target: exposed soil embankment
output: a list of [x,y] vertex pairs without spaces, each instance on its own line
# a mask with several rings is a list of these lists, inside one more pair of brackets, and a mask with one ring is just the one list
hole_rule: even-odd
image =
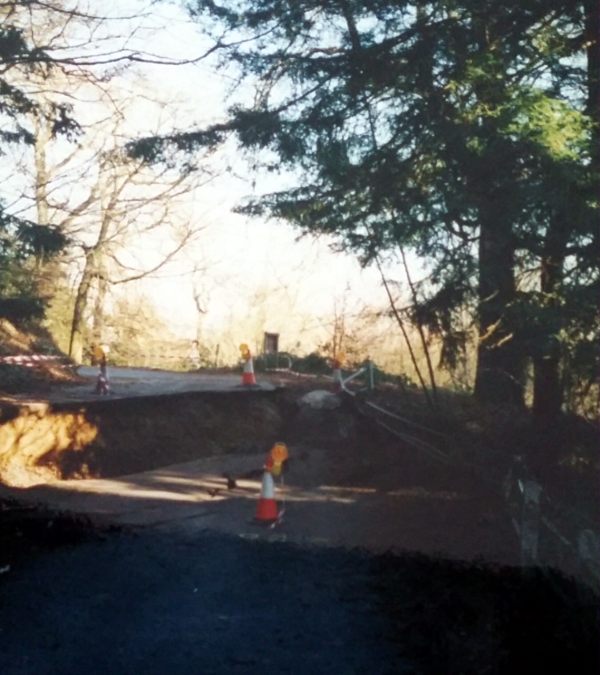
[[283,423],[280,400],[281,392],[240,391],[236,392],[200,392],[116,400],[106,399],[83,403],[2,403],[0,416],[0,482],[10,486],[23,487],[58,479],[117,476],[220,453],[237,452],[254,452],[279,439]]

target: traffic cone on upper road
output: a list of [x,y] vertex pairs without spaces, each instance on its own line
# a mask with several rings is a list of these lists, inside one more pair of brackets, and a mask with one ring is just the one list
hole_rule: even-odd
[[273,477],[269,469],[265,468],[262,479],[261,492],[257,507],[255,519],[258,523],[270,524],[278,521],[278,510],[277,503],[274,496],[274,482]]
[[95,393],[102,395],[108,395],[110,392],[110,386],[109,381],[107,375],[100,373],[97,378]]
[[241,344],[239,348],[243,359],[244,360],[242,376],[242,385],[247,386],[257,385],[255,377],[253,363],[253,359],[249,347],[245,344]]
[[110,387],[107,366],[107,356],[109,352],[109,347],[106,345],[99,345],[94,347],[94,353],[93,351],[94,358],[99,367],[99,371],[97,379],[95,393],[102,395],[108,395],[110,392]]

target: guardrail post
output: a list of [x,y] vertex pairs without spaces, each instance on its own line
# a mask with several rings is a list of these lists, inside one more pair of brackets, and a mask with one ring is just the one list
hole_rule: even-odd
[[374,370],[373,363],[370,359],[367,359],[368,377],[368,387],[369,391],[373,391],[374,389]]
[[589,529],[580,530],[577,540],[577,552],[579,564],[583,569],[594,576],[597,582],[600,581],[600,537],[593,531]]
[[540,529],[540,498],[542,491],[542,487],[534,481],[523,481],[519,480],[518,482],[522,495],[521,525],[520,529],[521,543],[521,563],[524,565],[536,564],[538,557],[539,531]]

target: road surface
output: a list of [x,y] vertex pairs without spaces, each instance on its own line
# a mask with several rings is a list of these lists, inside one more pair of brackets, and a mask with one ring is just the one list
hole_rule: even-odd
[[[59,511],[71,511],[125,526],[144,527],[167,526],[173,531],[189,533],[207,529],[243,537],[331,546],[360,547],[379,553],[391,550],[412,551],[469,560],[483,558],[494,563],[519,564],[518,543],[507,516],[498,512],[502,507],[484,496],[450,488],[430,478],[428,484],[405,471],[400,473],[389,462],[371,461],[365,456],[351,455],[344,450],[328,450],[293,446],[288,471],[276,484],[276,495],[283,521],[273,529],[261,530],[252,523],[261,489],[260,472],[266,454],[220,455],[132,475],[109,479],[65,480],[29,488],[20,498],[47,504]],[[227,490],[226,474],[237,478],[236,487]],[[259,472],[251,479],[239,478],[254,470]],[[4,488],[1,494],[21,494]]]
[[[110,393],[107,397],[98,395],[95,391],[98,368],[81,366],[76,371],[85,381],[81,383],[57,386],[50,391],[35,395],[35,400],[44,399],[56,403],[60,402],[97,400],[105,398],[117,399],[189,392],[205,392],[238,391],[251,389],[269,391],[276,389],[274,385],[258,376],[256,385],[250,387],[241,385],[241,375],[229,374],[218,375],[201,373],[176,372],[139,368],[109,367]],[[31,399],[33,395],[25,393],[14,395],[14,399]]]
[[[21,562],[0,576],[0,674],[5,675],[138,675],[316,674],[321,675],[447,675],[522,672],[522,663],[534,663],[533,672],[571,672],[576,661],[578,675],[598,673],[598,625],[594,601],[561,580],[559,598],[554,587],[520,571],[449,562],[437,556],[376,554],[372,549],[353,546],[370,528],[379,533],[379,545],[386,541],[381,519],[392,522],[404,512],[405,545],[418,528],[426,532],[435,519],[407,527],[407,520],[416,516],[411,499],[422,504],[431,498],[441,510],[452,511],[451,497],[406,490],[404,508],[385,514],[380,501],[387,496],[357,489],[347,493],[293,479],[282,524],[273,530],[252,523],[256,495],[241,496],[251,480],[209,502],[207,466],[180,467],[121,479],[121,495],[108,495],[99,488],[81,493],[71,502],[95,512],[101,505],[123,523],[144,525]],[[474,520],[464,519],[463,528],[474,529]],[[333,536],[345,532],[345,546]],[[213,474],[211,484],[224,483]]]
[[[282,521],[272,529],[254,523],[264,453],[218,456],[113,479],[63,481],[22,491],[3,489],[1,496],[14,496],[122,526],[122,531],[94,541],[46,553],[5,570],[0,560],[0,671],[1,675],[189,674],[208,675],[292,673],[299,675],[489,673],[520,672],[521,664],[534,659],[539,672],[567,672],[575,657],[581,674],[597,672],[597,632],[589,614],[594,605],[569,587],[558,602],[547,587],[526,592],[523,572],[504,577],[481,567],[482,560],[498,564],[518,562],[517,540],[498,502],[477,491],[477,486],[460,485],[396,448],[354,452],[291,445],[289,467],[276,492]],[[188,391],[187,387],[237,387],[232,378],[212,379],[154,371],[120,370],[113,374],[115,384],[132,395]],[[224,473],[236,479],[229,490]]]
[[355,552],[301,549],[205,533],[187,537],[155,533],[124,535],[62,551],[36,561],[19,570],[2,590],[0,670],[4,675],[140,674],[151,675],[255,673],[317,673],[325,675],[415,672],[394,646],[375,588],[368,556]]

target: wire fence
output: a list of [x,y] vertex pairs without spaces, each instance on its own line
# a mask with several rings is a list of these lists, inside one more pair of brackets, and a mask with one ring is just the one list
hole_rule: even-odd
[[522,458],[516,457],[504,480],[503,488],[505,501],[515,530],[520,539],[521,549],[521,561],[523,565],[542,565],[555,563],[564,570],[583,579],[596,588],[600,588],[600,535],[598,524],[580,510],[552,498],[542,484],[531,478]]
[[[600,526],[583,512],[561,501],[552,498],[544,486],[532,478],[521,456],[514,456],[508,472],[505,476],[491,476],[489,468],[450,454],[439,447],[450,440],[446,434],[381,406],[369,399],[368,393],[374,391],[373,366],[368,364],[350,375],[344,376],[341,371],[333,371],[333,378],[339,391],[353,398],[359,411],[367,416],[378,426],[431,459],[443,464],[460,464],[476,473],[479,479],[501,494],[515,531],[519,539],[521,562],[523,566],[557,567],[570,575],[576,576],[600,591]],[[347,385],[361,377],[367,382],[361,389],[354,390]]]

